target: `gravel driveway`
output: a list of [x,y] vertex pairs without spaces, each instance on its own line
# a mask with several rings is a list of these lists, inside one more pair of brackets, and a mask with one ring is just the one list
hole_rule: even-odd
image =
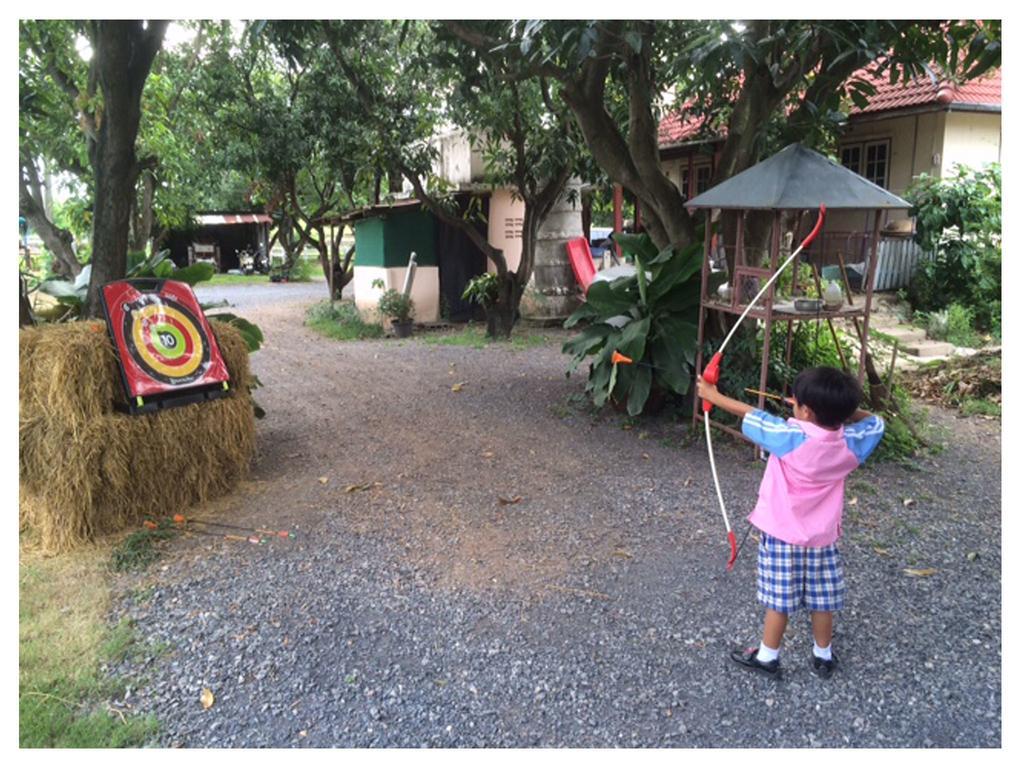
[[[263,328],[268,341],[252,362],[265,387],[256,394],[269,415],[259,425],[261,455],[252,477],[237,493],[195,513],[229,522],[293,529],[298,537],[255,546],[202,537],[180,538],[147,574],[121,578],[116,619],[129,616],[146,648],[114,671],[139,681],[117,704],[159,717],[164,745],[346,747],[380,746],[909,747],[998,747],[1001,742],[1000,432],[998,423],[928,412],[946,434],[947,449],[907,465],[872,465],[851,477],[843,546],[849,590],[847,610],[837,618],[835,647],[843,663],[830,682],[811,672],[809,620],[803,614],[790,623],[783,650],[784,680],[773,682],[728,665],[727,650],[757,639],[760,615],[754,596],[755,547],[748,542],[733,573],[724,571],[727,549],[702,442],[689,436],[684,424],[630,422],[612,412],[595,415],[570,404],[584,378],[566,379],[558,342],[525,351],[436,346],[417,341],[334,342],[302,328],[303,306],[316,299],[289,285],[288,301],[237,302]],[[719,437],[716,444],[726,500],[740,533],[763,469],[750,450]],[[204,687],[216,695],[209,710],[199,704]]]

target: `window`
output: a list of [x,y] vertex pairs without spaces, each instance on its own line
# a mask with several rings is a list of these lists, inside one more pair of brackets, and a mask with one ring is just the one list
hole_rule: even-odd
[[[694,195],[704,193],[710,186],[712,174],[712,167],[708,164],[695,166],[694,170],[696,179],[695,184]],[[684,202],[690,198],[691,184],[690,168],[688,162],[680,169],[680,178],[681,194]]]
[[697,194],[700,194],[707,190],[710,186],[711,178],[711,165],[704,165],[706,166],[701,166],[696,169],[697,183]]
[[689,199],[690,179],[689,167],[686,165],[681,170],[681,186],[680,190],[682,198],[684,202]]
[[888,181],[888,170],[890,155],[890,139],[877,141],[845,145],[840,148],[840,161],[843,166],[861,175],[874,184],[886,188]]

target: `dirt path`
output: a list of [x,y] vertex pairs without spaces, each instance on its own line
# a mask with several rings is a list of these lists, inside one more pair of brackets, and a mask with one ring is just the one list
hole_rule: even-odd
[[[331,342],[301,326],[303,299],[257,303],[245,312],[262,326],[268,343],[252,360],[264,387],[256,396],[269,415],[259,424],[260,454],[251,482],[201,513],[227,520],[296,530],[299,538],[254,547],[199,539],[179,539],[163,562],[141,578],[127,579],[121,612],[132,617],[145,641],[171,646],[171,653],[134,660],[121,671],[149,679],[123,703],[161,718],[166,744],[272,746],[564,746],[995,746],[1000,740],[999,424],[931,413],[948,431],[950,448],[907,467],[884,465],[860,470],[848,493],[856,498],[843,529],[851,605],[838,622],[836,644],[845,668],[827,685],[808,671],[809,637],[801,620],[791,622],[783,663],[788,675],[780,687],[726,667],[725,651],[757,633],[751,545],[732,574],[723,572],[727,551],[700,441],[688,443],[684,425],[638,422],[570,407],[569,399],[583,388],[580,373],[567,380],[558,342],[535,349],[445,347],[417,341]],[[763,467],[744,449],[718,441],[726,498],[737,524],[753,499]],[[217,704],[204,712],[198,698],[204,686],[216,692]],[[907,576],[904,568],[936,568],[932,577]]]

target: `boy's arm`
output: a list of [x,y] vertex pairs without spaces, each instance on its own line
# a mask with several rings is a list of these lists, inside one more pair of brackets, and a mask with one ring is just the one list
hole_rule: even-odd
[[869,418],[874,414],[870,412],[862,409],[858,409],[847,419],[846,424],[853,424]]
[[755,407],[724,395],[718,391],[717,387],[704,382],[702,378],[698,375],[697,384],[697,393],[700,398],[710,402],[715,406],[720,408],[736,416],[742,417],[756,409]]

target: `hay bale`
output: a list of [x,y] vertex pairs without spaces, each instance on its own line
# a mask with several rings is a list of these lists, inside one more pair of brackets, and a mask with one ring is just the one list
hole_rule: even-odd
[[238,332],[226,323],[211,323],[233,385],[227,398],[134,417],[115,410],[115,401],[125,402],[116,355],[102,323],[79,322],[20,331],[20,476],[22,488],[21,523],[38,531],[44,550],[61,552],[97,537],[140,524],[145,517],[169,515],[232,490],[247,472],[255,451],[255,426],[248,386],[250,376],[247,346]]

